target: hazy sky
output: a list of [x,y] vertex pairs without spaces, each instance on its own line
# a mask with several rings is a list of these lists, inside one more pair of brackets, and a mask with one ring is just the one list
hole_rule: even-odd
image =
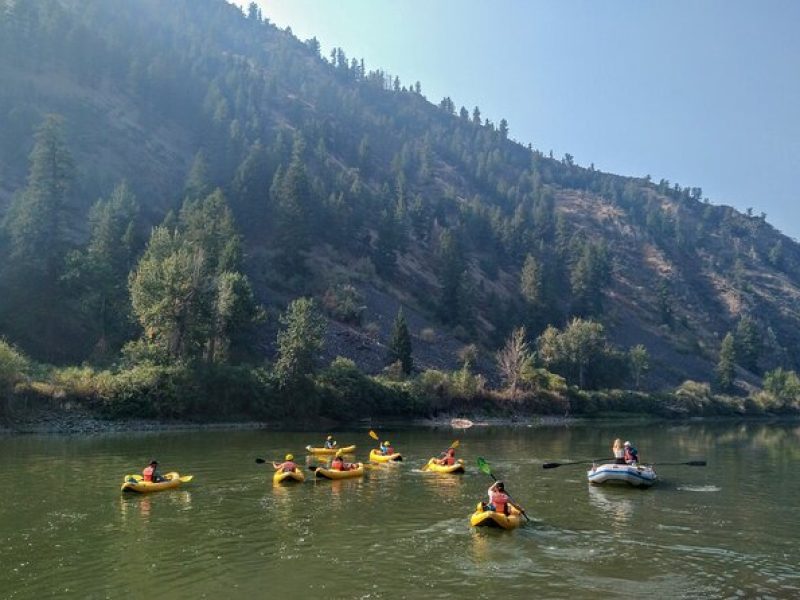
[[380,67],[408,84],[419,80],[428,99],[437,103],[445,94],[470,109],[477,104],[484,115],[496,123],[504,116],[510,123],[511,137],[559,157],[569,151],[578,163],[625,175],[650,175],[686,186],[700,186],[713,203],[766,212],[769,221],[793,238],[800,238],[800,195],[796,186],[800,163],[800,0],[665,0],[261,0],[264,15],[279,26],[289,26],[300,39],[317,36],[325,51],[341,45],[349,57],[364,58],[368,69]]

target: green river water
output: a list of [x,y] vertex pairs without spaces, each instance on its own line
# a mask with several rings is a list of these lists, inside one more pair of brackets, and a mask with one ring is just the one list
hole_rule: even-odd
[[[41,436],[0,436],[0,598],[598,598],[800,598],[800,423],[596,423],[554,427],[474,427],[468,430],[396,429],[382,433],[406,456],[403,463],[370,470],[364,480],[309,480],[293,487],[273,488],[270,469],[255,464],[254,457],[279,458],[289,450],[302,462],[305,444],[322,442],[324,432],[220,431],[113,434],[89,437]],[[543,470],[541,463],[606,455],[614,437],[634,440],[644,461],[665,462],[707,458],[708,467],[656,466],[660,481],[650,490],[588,486],[582,465]],[[491,481],[474,467],[476,456],[485,456],[516,500],[524,505],[534,522],[514,531],[471,529],[467,518]],[[125,473],[138,472],[151,457],[158,457],[163,469],[194,475],[194,481],[178,489],[145,496],[121,494],[118,488]],[[464,477],[420,473],[419,466],[455,439],[461,439],[459,455],[469,461]],[[362,460],[372,443],[365,430],[336,432],[341,444],[357,443]]]

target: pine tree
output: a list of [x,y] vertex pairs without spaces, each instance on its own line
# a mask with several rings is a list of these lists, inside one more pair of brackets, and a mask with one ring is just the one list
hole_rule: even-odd
[[191,199],[203,198],[209,194],[211,190],[211,185],[209,179],[209,170],[203,151],[198,151],[195,155],[184,185],[184,196]]
[[446,322],[453,324],[458,323],[462,318],[466,308],[464,295],[466,263],[458,236],[450,230],[445,230],[441,235],[439,242],[438,254],[439,270],[439,279],[442,291],[440,298],[439,307],[441,318]]
[[411,337],[402,308],[401,306],[394,321],[391,337],[388,347],[389,351],[389,363],[399,362],[403,373],[408,376],[413,371],[412,345]]
[[3,226],[8,238],[10,260],[5,266],[3,289],[7,290],[0,299],[0,318],[5,330],[26,349],[36,356],[52,360],[63,359],[65,348],[59,342],[59,332],[64,333],[70,316],[63,310],[61,280],[70,244],[68,221],[71,190],[75,172],[72,158],[64,140],[62,118],[50,114],[36,132],[34,148],[31,153],[27,187],[13,200]]
[[540,302],[541,298],[541,275],[538,263],[532,255],[528,254],[525,259],[520,275],[520,291],[527,304],[534,306]]
[[716,381],[718,389],[723,392],[729,393],[734,390],[736,356],[734,336],[729,332],[723,340],[716,370]]
[[276,241],[282,254],[279,266],[288,274],[305,272],[304,255],[311,244],[311,229],[314,212],[312,191],[302,157],[303,147],[300,138],[296,141],[292,160],[277,189],[276,208]]
[[325,322],[312,299],[299,298],[292,301],[280,319],[281,328],[277,336],[278,354],[274,370],[281,389],[298,389],[314,371],[316,353],[324,346]]
[[734,334],[735,353],[738,364],[748,370],[754,373],[759,373],[758,362],[763,350],[763,346],[762,337],[754,320],[748,316],[743,316],[737,324]]

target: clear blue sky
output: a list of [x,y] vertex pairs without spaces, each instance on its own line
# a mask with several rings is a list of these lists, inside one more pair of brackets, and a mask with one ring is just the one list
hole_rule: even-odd
[[300,39],[317,36],[325,53],[333,46],[342,46],[349,57],[364,58],[368,68],[382,68],[407,84],[420,80],[424,94],[435,103],[448,94],[458,106],[480,106],[484,118],[509,120],[511,137],[559,157],[569,151],[582,166],[594,162],[598,169],[626,175],[646,175],[701,188],[713,203],[767,212],[768,220],[791,237],[800,238],[800,195],[796,183],[800,170],[800,0],[663,0],[260,0],[264,15],[281,27],[289,26]]

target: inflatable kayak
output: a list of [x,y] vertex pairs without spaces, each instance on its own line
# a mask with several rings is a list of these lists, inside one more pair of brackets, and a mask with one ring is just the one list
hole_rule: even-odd
[[318,467],[315,472],[316,478],[325,478],[335,480],[362,477],[364,474],[364,465],[361,463],[356,463],[358,468],[346,471],[341,471],[329,469],[322,467]]
[[352,454],[356,449],[356,445],[350,445],[352,446],[334,448],[330,449],[322,447],[313,447],[309,445],[305,447],[309,453],[317,455],[335,455],[339,450],[344,454]]
[[510,514],[508,516],[494,511],[484,510],[482,502],[477,504],[476,511],[470,516],[470,524],[474,527],[489,527],[507,529],[505,530],[514,529],[520,526],[522,522],[522,517],[520,512],[514,507],[509,505]]
[[403,459],[400,453],[396,453],[389,455],[384,455],[379,451],[381,450],[371,449],[369,457],[372,462],[381,463],[402,461]]
[[462,459],[458,459],[453,465],[447,466],[434,463],[435,459],[431,458],[427,464],[423,468],[423,470],[439,473],[452,474],[460,474],[465,472],[464,463]]
[[142,475],[127,475],[124,479],[121,489],[123,492],[148,493],[179,487],[182,483],[186,483],[192,480],[193,476],[181,476],[176,472],[171,472],[164,475],[164,481],[158,482],[148,482],[144,481]]
[[602,464],[598,465],[594,465],[587,473],[588,480],[591,484],[598,485],[609,483],[610,484],[627,484],[636,487],[650,487],[656,482],[657,476],[653,468],[649,466],[620,464]]
[[287,471],[289,472],[278,470],[274,472],[273,479],[273,484],[279,484],[283,482],[305,482],[305,476],[299,467],[294,471]]

